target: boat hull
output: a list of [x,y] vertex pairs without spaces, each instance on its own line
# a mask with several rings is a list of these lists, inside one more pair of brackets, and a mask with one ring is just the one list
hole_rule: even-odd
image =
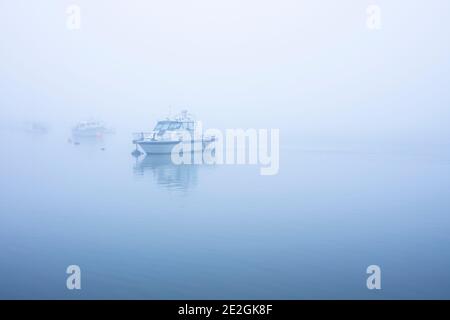
[[214,140],[196,140],[192,141],[148,141],[135,141],[146,154],[171,154],[174,147],[180,145],[178,144],[183,144],[183,146],[178,146],[184,150],[190,150],[190,152],[201,152],[205,150],[205,148]]

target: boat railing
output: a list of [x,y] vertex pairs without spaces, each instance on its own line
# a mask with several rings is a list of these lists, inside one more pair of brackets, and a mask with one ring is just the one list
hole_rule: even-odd
[[[150,140],[155,138],[155,133],[153,132],[137,132],[132,134],[133,138],[133,143],[136,143],[140,141],[146,140]],[[213,135],[208,135],[210,136],[202,136],[201,140],[214,141],[216,140],[216,137]],[[166,137],[160,136],[162,137],[158,137],[158,141],[171,140],[171,138],[170,137]]]

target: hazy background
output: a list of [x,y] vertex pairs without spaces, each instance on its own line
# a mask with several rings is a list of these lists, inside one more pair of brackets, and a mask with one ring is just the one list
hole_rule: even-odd
[[[0,231],[0,298],[50,298],[259,299],[344,298],[450,298],[450,150],[449,146],[450,102],[450,1],[302,1],[298,0],[98,1],[0,1]],[[279,175],[261,177],[258,166],[176,166],[164,158],[153,156],[132,158],[131,132],[151,129],[159,118],[167,116],[171,105],[173,113],[186,107],[204,122],[204,127],[233,128],[280,128],[281,139]],[[117,129],[115,134],[79,141],[70,140],[70,129],[78,121],[94,117]],[[72,263],[82,268],[82,290],[67,291],[65,269]],[[366,289],[366,268],[373,263],[382,267],[382,291]],[[366,8],[373,2],[382,8],[382,25],[379,31],[368,30]],[[74,3],[81,7],[81,30],[71,31],[66,26],[66,8]],[[23,130],[30,121],[42,122],[51,128],[47,133]]]
[[[30,120],[42,121],[67,129],[79,120],[91,117],[103,119],[127,135],[131,131],[150,129],[157,118],[167,115],[170,105],[173,112],[186,107],[209,127],[269,127],[282,129],[282,140],[306,145],[375,142],[398,144],[439,145],[448,141],[450,116],[449,58],[450,3],[446,1],[362,1],[238,0],[216,1],[205,0],[185,1],[33,1],[0,1],[0,117],[3,125]],[[377,31],[368,30],[366,8],[374,2],[382,9],[382,29]],[[66,26],[66,7],[74,3],[81,7],[81,30],[71,31]]]

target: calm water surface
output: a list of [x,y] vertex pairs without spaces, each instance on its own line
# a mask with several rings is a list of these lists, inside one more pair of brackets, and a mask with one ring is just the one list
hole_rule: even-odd
[[[98,139],[80,141],[79,146],[69,142],[66,135],[53,132],[41,135],[5,131],[1,133],[0,144],[2,155],[0,165],[0,298],[83,298],[208,299],[223,298],[242,299],[365,298],[450,298],[450,155],[427,148],[309,148],[287,144],[281,147],[280,172],[275,176],[260,176],[258,166],[172,165],[166,158],[154,157],[132,158],[131,134],[124,132]],[[382,267],[382,291],[369,291],[366,287],[366,268],[373,263]],[[66,290],[66,267],[72,264],[80,265],[82,272],[82,290]]]

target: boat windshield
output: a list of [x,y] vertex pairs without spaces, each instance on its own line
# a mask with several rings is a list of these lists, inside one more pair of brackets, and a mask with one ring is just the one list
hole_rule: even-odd
[[156,131],[167,130],[169,126],[170,122],[168,121],[159,121],[155,127],[154,130]]
[[176,130],[182,127],[180,122],[170,121],[159,121],[156,126],[154,130],[156,131],[167,130]]
[[181,127],[181,123],[179,122],[174,122],[170,123],[168,130],[176,130],[180,128]]

